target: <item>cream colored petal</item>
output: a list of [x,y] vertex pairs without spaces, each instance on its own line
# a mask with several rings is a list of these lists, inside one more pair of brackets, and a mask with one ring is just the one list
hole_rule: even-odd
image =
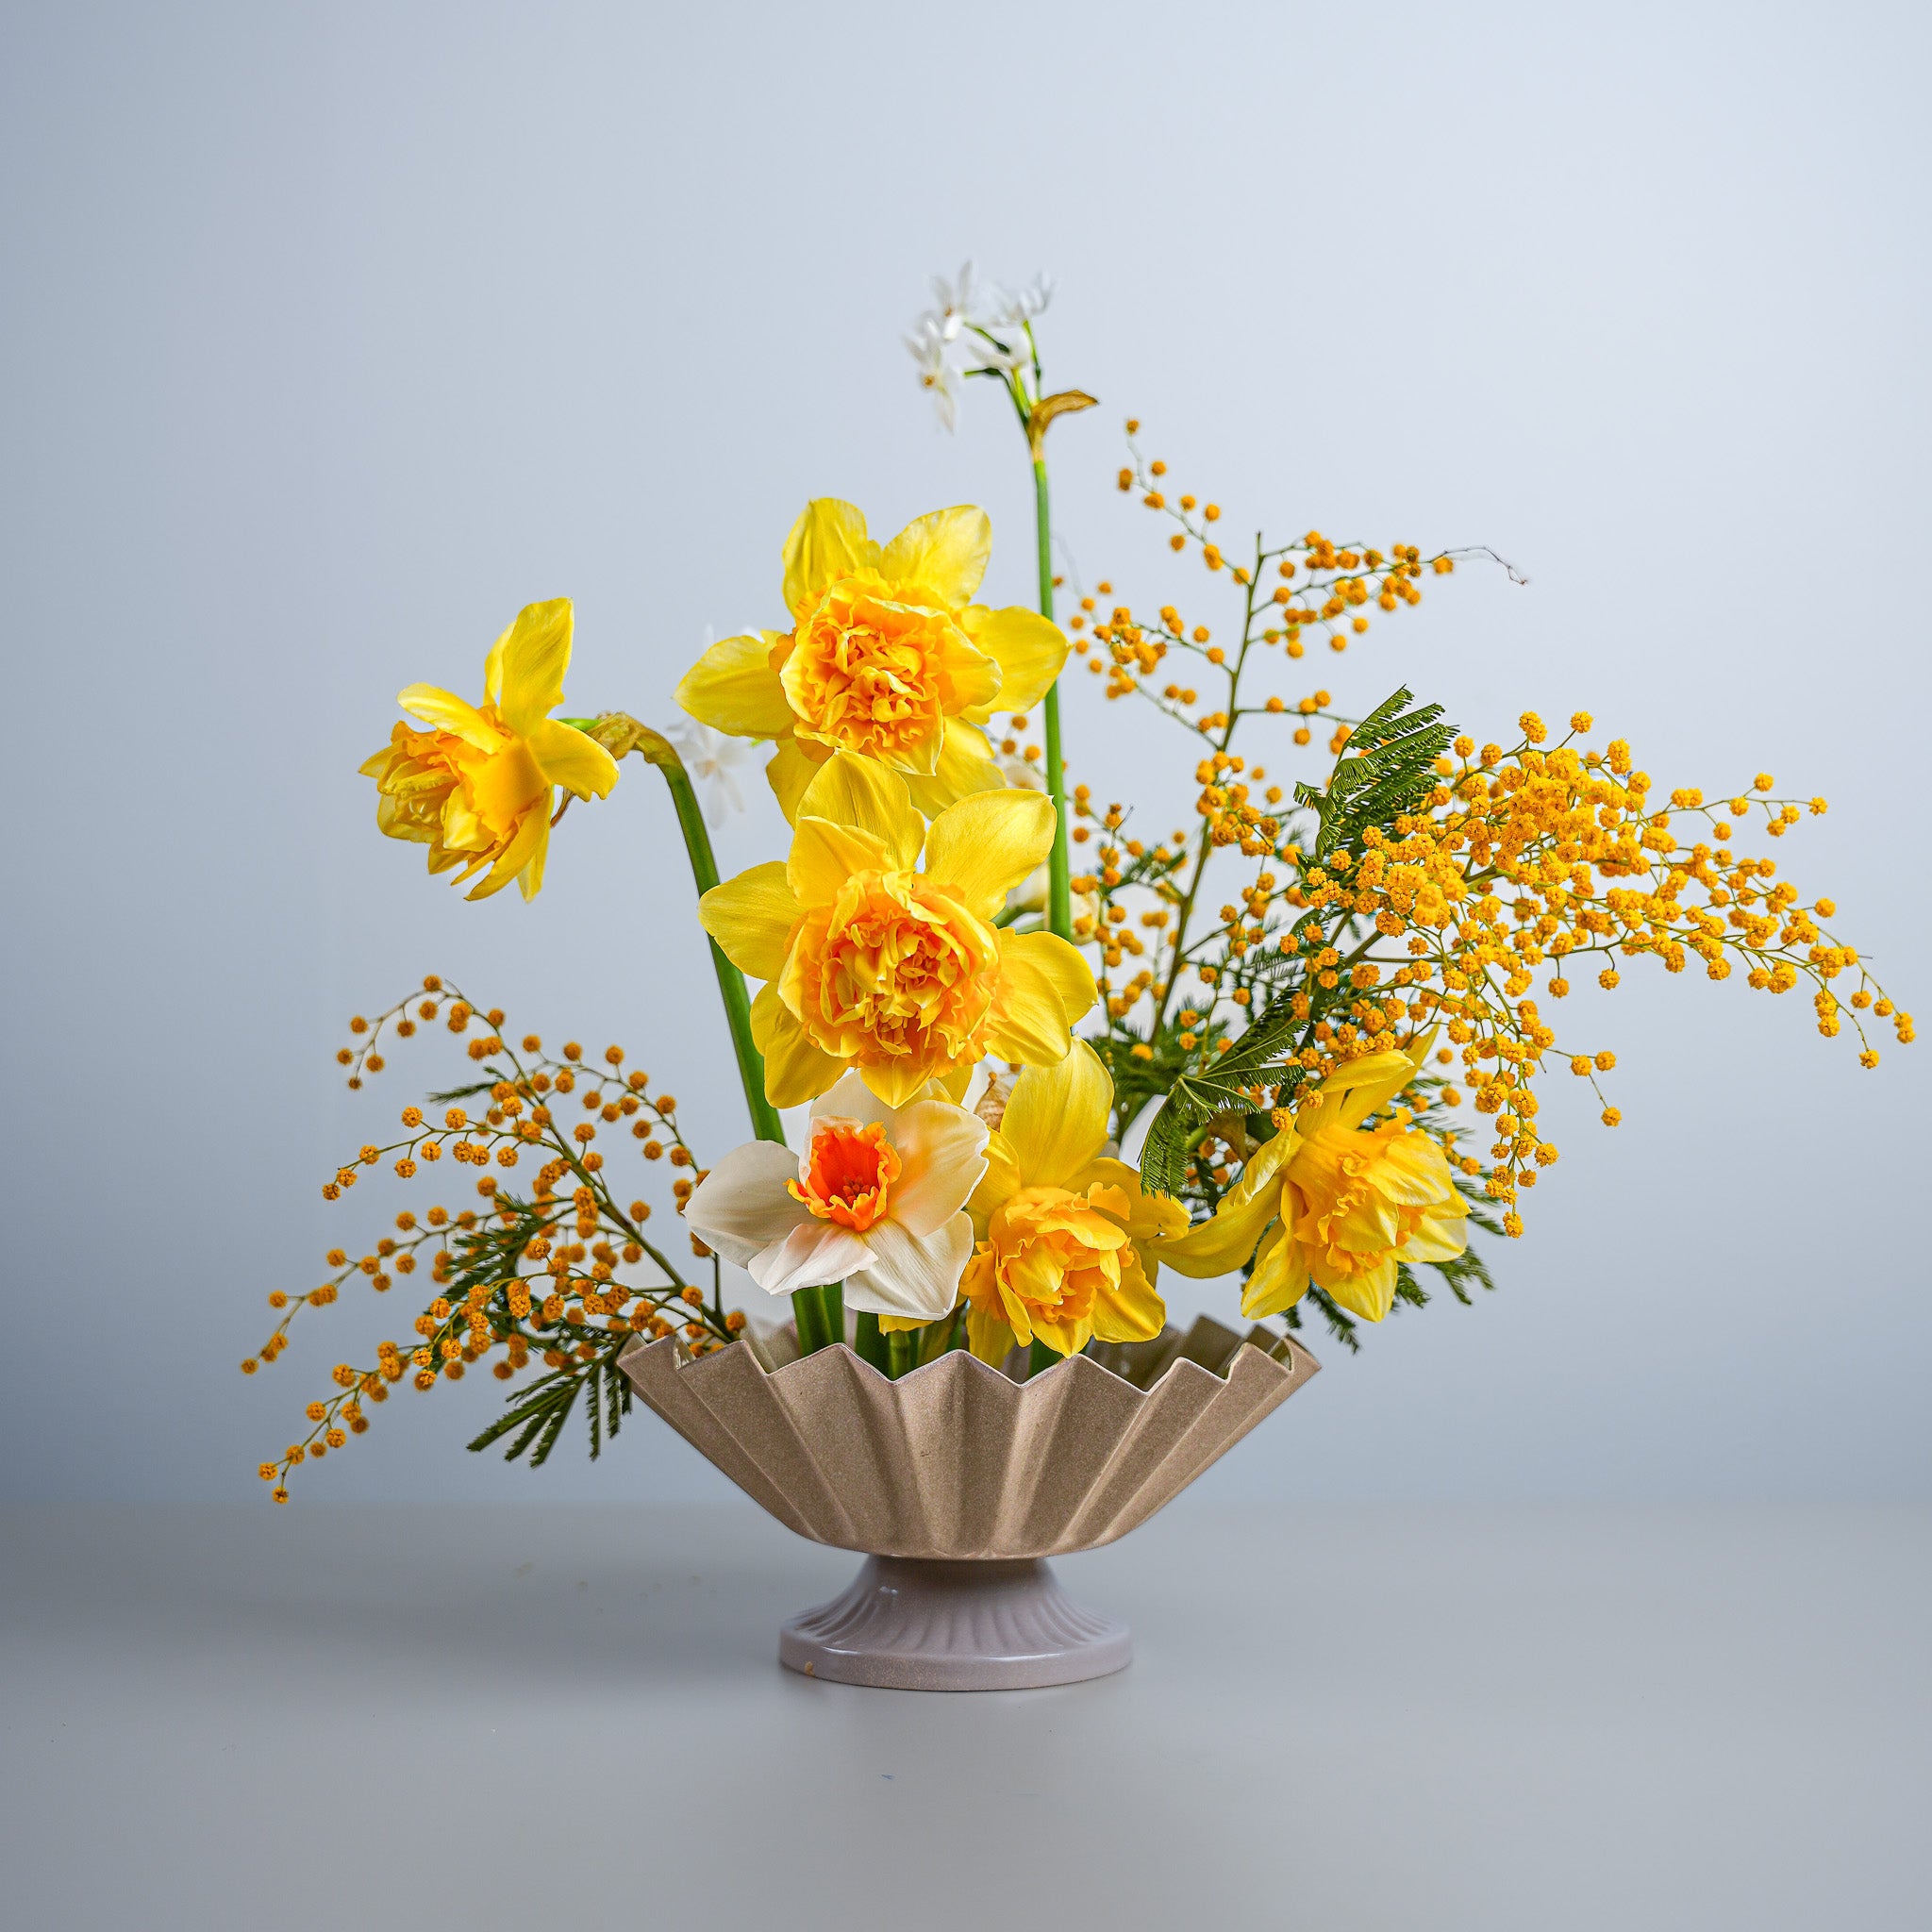
[[956,1304],[959,1278],[973,1252],[972,1225],[964,1212],[955,1212],[928,1236],[917,1237],[893,1219],[875,1224],[863,1239],[870,1259],[846,1278],[845,1306],[857,1311],[911,1317],[929,1322],[948,1313]]
[[[873,1094],[857,1069],[848,1069],[836,1083],[811,1104],[810,1120],[834,1119],[851,1122],[860,1126],[880,1124],[891,1127],[896,1112]],[[807,1157],[801,1156],[801,1179]]]
[[[1000,711],[1029,710],[1041,702],[1059,674],[1070,651],[1069,639],[1053,621],[1024,607],[1009,607],[996,610],[974,605],[962,614],[961,625],[977,647],[997,661],[1003,677],[995,707]],[[967,712],[974,722],[985,722],[981,713]]]
[[619,768],[608,750],[582,731],[550,719],[544,719],[527,735],[530,748],[545,776],[577,798],[607,796],[618,781]]
[[841,1281],[868,1260],[867,1243],[850,1229],[820,1220],[809,1216],[781,1240],[763,1250],[746,1265],[754,1282],[775,1297],[787,1296],[802,1289]]
[[1091,1046],[1078,1040],[1056,1065],[1028,1065],[1017,1079],[1001,1125],[1002,1136],[1011,1150],[1025,1186],[1068,1187],[1077,1173],[1095,1158],[1107,1138],[1113,1091],[1112,1080]]
[[877,841],[889,858],[888,869],[908,870],[916,865],[925,831],[912,806],[904,776],[874,760],[841,753],[821,766],[798,800],[793,820],[814,817],[858,829]]
[[795,824],[791,850],[785,867],[791,891],[801,907],[822,907],[836,897],[853,874],[890,870],[890,856],[882,841],[863,830],[802,813]]
[[838,578],[878,564],[880,547],[868,538],[864,515],[854,505],[836,499],[817,499],[808,504],[788,536],[784,550],[783,595],[786,608],[796,620]]
[[1093,1006],[1097,994],[1091,972],[1078,950],[1050,932],[1005,936],[1001,952],[1004,962],[1024,960],[1049,980],[1058,994],[1069,1027],[1074,1024]]
[[780,1000],[775,985],[768,984],[761,989],[752,1004],[752,1037],[765,1061],[767,1097],[775,1108],[798,1106],[817,1096],[834,1084],[842,1069],[841,1064],[810,1043],[797,1021]]
[[893,587],[916,586],[931,593],[936,600],[954,609],[970,603],[984,577],[991,547],[991,525],[986,513],[975,507],[956,507],[924,515],[906,526],[883,548],[878,560],[879,573]]
[[675,699],[691,716],[728,735],[751,738],[775,738],[790,732],[793,719],[776,671],[771,667],[772,649],[779,634],[769,632],[730,637],[711,645],[676,686]]
[[1051,801],[1041,793],[1021,789],[979,791],[946,808],[933,820],[925,840],[925,874],[951,886],[979,918],[990,918],[1002,908],[1008,891],[1024,880],[1052,850],[1056,820]]
[[699,903],[699,921],[735,966],[755,979],[774,980],[783,966],[788,939],[802,911],[788,883],[787,866],[781,861],[772,861],[752,868],[705,893]]
[[937,769],[931,777],[908,776],[907,781],[913,805],[925,816],[933,817],[957,801],[975,793],[1000,790],[1006,786],[1006,777],[994,758],[985,733],[974,725],[949,716]]
[[691,1229],[731,1261],[744,1267],[757,1256],[814,1218],[787,1190],[787,1183],[797,1176],[797,1158],[786,1148],[771,1141],[753,1141],[728,1152],[692,1193],[684,1216]]
[[888,1133],[903,1163],[901,1176],[891,1188],[889,1215],[916,1238],[926,1238],[961,1212],[986,1173],[989,1132],[983,1120],[943,1100],[918,1100],[899,1111]]
[[521,611],[496,654],[500,687],[496,708],[508,727],[525,737],[562,702],[564,678],[572,657],[573,610],[570,599],[561,598],[527,606]]
[[398,693],[397,702],[404,710],[424,723],[448,732],[480,750],[494,751],[505,742],[505,734],[471,705],[442,689],[424,684],[411,684]]
[[795,822],[801,797],[830,755],[821,746],[795,739],[789,731],[777,739],[774,755],[766,765],[765,775],[788,823]]

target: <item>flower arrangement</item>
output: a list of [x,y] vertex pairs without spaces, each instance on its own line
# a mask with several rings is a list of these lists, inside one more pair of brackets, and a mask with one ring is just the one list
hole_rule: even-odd
[[[1423,601],[1425,584],[1494,554],[1297,538],[1224,545],[1222,508],[1174,487],[1131,422],[1115,482],[1160,519],[1169,549],[1196,558],[1228,619],[1137,608],[1101,580],[1058,622],[1045,441],[1052,425],[1094,400],[1044,383],[1038,327],[1051,291],[980,294],[967,268],[908,342],[947,426],[970,380],[1004,392],[1023,433],[1035,488],[1038,609],[977,603],[993,533],[979,508],[937,509],[881,542],[850,503],[808,503],[781,547],[778,627],[711,643],[676,687],[686,719],[668,735],[620,711],[559,718],[574,641],[567,599],[527,606],[487,654],[481,703],[411,684],[388,745],[367,761],[381,829],[481,896],[541,891],[553,833],[570,802],[608,797],[632,755],[659,771],[686,846],[754,1139],[707,1163],[683,1137],[677,1108],[617,1047],[556,1051],[436,974],[352,1032],[338,1057],[355,1089],[384,1070],[384,1047],[436,1025],[465,1038],[470,1077],[400,1112],[400,1132],[363,1145],[323,1188],[335,1202],[382,1162],[407,1180],[446,1160],[476,1170],[467,1204],[402,1214],[366,1254],[332,1247],[321,1286],[268,1297],[281,1319],[244,1373],[278,1358],[297,1310],[428,1278],[408,1336],[339,1366],[300,1438],[259,1468],[280,1502],[294,1466],[341,1448],[400,1385],[425,1391],[481,1364],[512,1388],[504,1413],[472,1443],[541,1464],[581,1407],[594,1457],[630,1407],[620,1357],[653,1337],[700,1358],[747,1341],[747,1315],[727,1306],[723,1263],[737,1265],[806,1357],[842,1344],[892,1382],[959,1350],[1022,1382],[1069,1357],[1150,1343],[1165,1323],[1159,1273],[1240,1277],[1243,1316],[1320,1323],[1345,1344],[1439,1284],[1462,1302],[1491,1278],[1471,1238],[1520,1235],[1523,1199],[1558,1155],[1539,1125],[1541,1081],[1564,1070],[1602,1092],[1615,1054],[1559,1031],[1555,1015],[1582,972],[1608,990],[1643,960],[1779,995],[1807,986],[1821,1034],[1854,1033],[1865,1066],[1878,1063],[1867,1021],[1913,1034],[1855,950],[1741,833],[1777,840],[1826,802],[1783,797],[1767,773],[1722,791],[1660,787],[1583,711],[1555,731],[1534,711],[1481,745],[1406,689],[1349,708],[1297,667]],[[1198,791],[1190,822],[1158,838],[1066,775],[1061,695],[1082,665],[1108,701],[1151,704],[1185,744]],[[791,829],[785,854],[721,881],[692,774],[732,797],[746,754],[769,745],[765,774]],[[668,1193],[615,1178],[621,1150],[674,1169]],[[809,1108],[789,1141],[780,1109]]]

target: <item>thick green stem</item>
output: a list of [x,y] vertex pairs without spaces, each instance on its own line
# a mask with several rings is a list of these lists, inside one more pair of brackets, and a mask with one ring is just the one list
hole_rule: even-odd
[[[1055,837],[1049,858],[1048,929],[1069,942],[1073,940],[1069,849],[1058,689],[1057,681],[1044,699],[1044,750],[1048,793],[1056,812]],[[1033,458],[1038,549],[1039,603],[1041,614],[1050,620],[1055,616],[1048,475],[1043,452]]]
[[917,1331],[896,1330],[886,1335],[889,1361],[889,1374],[895,1380],[909,1373],[917,1363]]
[[[713,941],[708,941],[731,1035],[744,1093],[756,1138],[783,1146],[786,1141],[778,1111],[766,1095],[764,1061],[752,1038],[750,996],[744,976]],[[719,875],[707,827],[689,776],[680,765],[660,763],[675,809],[699,896],[719,885]],[[796,1329],[801,1354],[809,1354],[843,1339],[842,1289],[836,1285],[797,1291],[792,1297]]]
[[885,1338],[880,1329],[879,1317],[874,1313],[860,1312],[856,1318],[855,1351],[861,1358],[882,1373],[889,1373],[888,1351]]
[[1028,1363],[1028,1380],[1042,1374],[1062,1359],[1061,1356],[1043,1341],[1037,1339],[1031,1341]]

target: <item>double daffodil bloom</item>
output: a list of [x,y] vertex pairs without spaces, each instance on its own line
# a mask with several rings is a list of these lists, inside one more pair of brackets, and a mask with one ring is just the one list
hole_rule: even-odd
[[987,566],[991,541],[990,520],[978,508],[951,508],[917,519],[884,546],[870,538],[862,512],[842,500],[820,499],[808,504],[785,542],[783,595],[793,627],[729,638],[711,646],[677,687],[676,700],[691,715],[726,734],[776,741],[767,775],[789,819],[818,769],[840,750],[878,760],[904,775],[915,805],[928,817],[970,793],[996,789],[1005,782],[981,725],[997,710],[1026,710],[1042,699],[1066,660],[1069,641],[1054,623],[1022,607],[994,609],[973,602]]
[[1442,1147],[1399,1114],[1370,1130],[1362,1123],[1395,1097],[1419,1072],[1420,1058],[1388,1051],[1338,1069],[1295,1110],[1291,1123],[1257,1151],[1211,1220],[1156,1249],[1161,1259],[1189,1276],[1218,1276],[1257,1257],[1243,1291],[1241,1312],[1252,1320],[1280,1312],[1299,1301],[1312,1280],[1344,1309],[1369,1322],[1381,1322],[1393,1304],[1400,1264],[1449,1260],[1466,1249],[1468,1208],[1457,1190]]
[[752,1038],[765,1058],[768,1098],[781,1108],[820,1095],[854,1066],[873,1092],[892,1107],[904,1106],[931,1079],[958,1101],[976,1062],[988,1054],[1028,1065],[1057,1063],[1068,1054],[1071,1026],[1096,998],[1091,973],[1076,950],[1051,934],[1012,935],[991,924],[1008,891],[1039,864],[1053,842],[1054,812],[1041,793],[1006,789],[974,793],[923,824],[901,775],[874,761],[840,756],[822,768],[800,798],[790,858],[753,868],[704,894],[699,919],[729,958],[752,978],[766,981],[751,1008]]
[[490,897],[515,877],[525,899],[533,898],[542,883],[555,787],[579,798],[607,795],[617,781],[618,769],[608,751],[583,733],[548,716],[560,703],[572,649],[573,613],[569,599],[526,606],[487,655],[484,703],[477,708],[439,688],[415,683],[398,693],[399,706],[430,727],[421,732],[398,722],[389,744],[358,768],[378,786],[378,826],[387,836],[429,845],[428,871],[435,874],[459,867],[458,884],[489,868],[468,898]]
[[1166,1311],[1154,1285],[1158,1272],[1148,1242],[1186,1229],[1187,1213],[1177,1203],[1143,1193],[1134,1168],[1103,1155],[1113,1097],[1112,1081],[1088,1043],[1078,1041],[1058,1065],[1023,1070],[987,1147],[988,1172],[967,1204],[980,1238],[961,1278],[969,1346],[978,1358],[997,1364],[1013,1345],[1039,1340],[1064,1356],[1078,1353],[1093,1336],[1108,1343],[1149,1340],[1160,1333]]

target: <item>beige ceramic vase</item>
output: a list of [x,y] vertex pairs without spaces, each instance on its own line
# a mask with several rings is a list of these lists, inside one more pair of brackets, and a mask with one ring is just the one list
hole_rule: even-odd
[[1073,1604],[1044,1559],[1108,1544],[1147,1520],[1318,1371],[1315,1359],[1291,1340],[1258,1327],[1244,1338],[1203,1317],[1185,1335],[1171,1326],[1156,1341],[1067,1358],[1024,1383],[958,1349],[892,1382],[842,1344],[799,1358],[789,1329],[693,1359],[675,1338],[631,1347],[622,1364],[644,1402],[775,1518],[802,1536],[869,1558],[846,1592],[782,1626],[781,1662],[810,1676],[885,1688],[946,1690],[1034,1688],[1106,1674],[1131,1660],[1127,1627]]

